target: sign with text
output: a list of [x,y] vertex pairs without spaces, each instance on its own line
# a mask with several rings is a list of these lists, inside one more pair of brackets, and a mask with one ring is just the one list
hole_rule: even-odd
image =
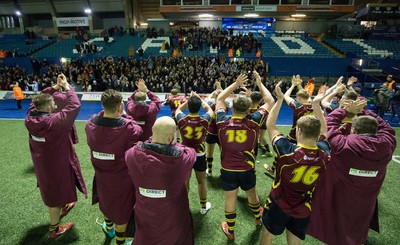
[[65,18],[56,18],[57,26],[58,27],[68,27],[85,26],[89,26],[89,18],[87,17],[67,17]]
[[255,12],[253,11],[262,12],[276,12],[277,10],[277,6],[275,5],[268,5],[258,6],[252,5],[242,6],[238,5],[240,6],[236,6],[236,11],[239,12]]

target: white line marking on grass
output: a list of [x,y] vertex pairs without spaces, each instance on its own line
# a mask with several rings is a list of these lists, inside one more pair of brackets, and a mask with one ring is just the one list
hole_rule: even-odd
[[400,156],[398,155],[393,155],[392,158],[393,161],[399,164],[400,164]]
[[[0,121],[4,120],[5,121],[9,120],[12,121],[22,121],[26,119],[24,118],[0,118]],[[84,120],[77,120],[79,119],[75,120],[75,121],[82,122],[86,122],[90,119]]]

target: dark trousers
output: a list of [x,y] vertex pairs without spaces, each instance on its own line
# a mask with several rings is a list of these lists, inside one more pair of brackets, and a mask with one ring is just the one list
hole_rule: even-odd
[[383,106],[376,106],[375,104],[375,108],[374,112],[383,119],[384,117],[384,115],[386,111],[387,107]]
[[17,103],[18,109],[22,109],[21,101],[23,100],[17,100]]

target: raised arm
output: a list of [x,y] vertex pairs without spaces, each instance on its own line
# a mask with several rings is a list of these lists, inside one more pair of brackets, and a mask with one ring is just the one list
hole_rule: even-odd
[[257,71],[255,70],[254,69],[253,74],[256,79],[256,84],[258,87],[263,97],[264,103],[261,107],[268,111],[270,111],[274,104],[274,102],[275,102],[273,97],[266,87],[264,85],[261,80],[261,78]]
[[336,87],[340,86],[342,84],[344,77],[342,76],[340,77],[339,77],[335,85],[328,89],[326,92],[327,95],[333,92]]
[[320,135],[325,137],[326,139],[327,137],[327,126],[325,118],[321,109],[320,104],[323,99],[325,95],[326,90],[327,90],[326,86],[323,86],[320,90],[318,94],[313,100],[313,106],[312,104],[314,116],[318,119],[321,123]]
[[240,74],[234,83],[233,83],[221,92],[218,97],[216,103],[216,110],[223,108],[226,108],[226,106],[225,102],[226,98],[238,88],[244,85],[248,80],[247,75],[243,74]]
[[275,88],[275,92],[277,97],[277,101],[276,102],[270,111],[267,120],[266,124],[268,132],[271,142],[272,142],[275,136],[279,134],[280,134],[280,132],[277,128],[276,123],[282,103],[284,98],[284,94],[282,92],[280,87],[282,83],[282,81],[281,81],[276,84]]
[[302,87],[302,81],[299,75],[298,75],[294,78],[296,79],[296,83],[295,84],[298,91],[303,90],[301,89],[305,89]]
[[346,88],[350,91],[355,92],[355,91],[352,85],[358,80],[356,77],[352,76],[353,77],[350,77],[347,83]]
[[217,79],[214,85],[215,89],[215,90],[204,99],[207,101],[207,102],[213,100],[211,99],[215,99],[216,95],[215,97],[216,91],[221,90],[222,90],[222,88],[220,83]]
[[196,92],[192,92],[191,96],[196,96],[201,99],[202,105],[202,106],[207,114],[212,118],[214,115],[214,113],[212,109],[208,104],[208,103],[203,100]]
[[292,84],[290,88],[285,92],[284,97],[285,102],[289,105],[290,103],[294,101],[294,99],[290,97],[291,94],[296,86],[300,83],[301,83],[300,77],[298,74],[297,76],[293,76],[291,82]]
[[67,99],[67,103],[65,107],[59,112],[54,114],[56,115],[53,118],[53,122],[61,129],[59,130],[66,128],[64,129],[70,130],[70,129],[79,113],[81,104],[75,92],[69,84],[64,74],[60,74],[57,79],[57,82],[60,86],[66,90]]
[[331,103],[331,100],[338,94],[345,91],[346,90],[346,86],[342,84],[338,86],[337,86],[332,93],[327,94],[322,100],[321,104],[323,108],[327,108],[330,107]]

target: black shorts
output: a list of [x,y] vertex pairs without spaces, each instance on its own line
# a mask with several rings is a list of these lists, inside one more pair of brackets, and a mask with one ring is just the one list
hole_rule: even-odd
[[221,176],[220,176],[222,183],[222,189],[225,191],[231,191],[236,189],[240,187],[241,189],[245,191],[249,190],[254,187],[255,187],[256,183],[256,174],[254,169],[251,169],[247,171],[243,172],[237,172],[229,171],[222,169],[221,170]]
[[211,134],[207,134],[206,137],[205,143],[206,142],[208,144],[216,144],[220,145],[219,139],[218,135]]
[[271,234],[275,235],[279,235],[284,232],[285,228],[302,240],[305,240],[306,231],[310,218],[311,217],[301,218],[294,218],[290,216],[283,212],[279,206],[274,202],[268,202],[268,199],[264,207],[264,211],[262,215],[262,220],[265,227]]
[[205,172],[207,168],[206,158],[204,154],[203,156],[198,156],[196,157],[196,161],[193,167],[193,169],[199,172]]

